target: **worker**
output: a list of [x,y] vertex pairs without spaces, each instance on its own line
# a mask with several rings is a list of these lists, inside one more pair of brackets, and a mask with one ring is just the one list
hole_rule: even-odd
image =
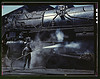
[[24,68],[24,70],[27,62],[28,60],[28,69],[30,66],[31,55],[32,49],[30,48],[30,44],[28,43],[27,43],[25,48],[23,49],[22,54],[24,57],[25,55],[25,59]]

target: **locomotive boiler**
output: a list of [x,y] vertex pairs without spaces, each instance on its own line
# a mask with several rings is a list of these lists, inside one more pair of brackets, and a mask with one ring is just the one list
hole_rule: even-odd
[[[93,5],[81,7],[77,7],[67,8],[69,7],[62,5],[64,6],[59,7],[55,9],[56,8],[49,8],[51,9],[45,8],[45,10],[42,10],[29,12],[26,10],[25,9],[13,12],[10,14],[4,16],[4,18],[6,18],[4,22],[6,24],[2,27],[6,30],[2,32],[8,31],[8,35],[9,34],[15,30],[16,32],[15,36],[18,35],[20,35],[21,32],[26,32],[30,34],[30,33],[35,32],[51,31],[56,30],[58,28],[60,28],[65,33],[69,35],[72,34],[70,35],[81,36],[89,36],[93,35],[94,25],[94,9]],[[5,34],[4,32],[3,35]],[[67,29],[67,33],[66,31]]]

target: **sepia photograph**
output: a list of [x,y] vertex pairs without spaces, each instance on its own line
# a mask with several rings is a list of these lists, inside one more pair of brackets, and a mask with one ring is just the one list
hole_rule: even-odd
[[97,3],[69,3],[65,2],[67,3],[2,3],[2,11],[1,20],[2,24],[1,31],[1,39],[2,43],[1,50],[1,65],[2,75],[34,75],[32,76],[39,75],[65,75],[63,76],[72,75],[78,75],[76,76],[84,75],[88,75],[93,76],[97,75],[97,60],[98,56],[97,45],[97,28],[96,13],[98,9]]

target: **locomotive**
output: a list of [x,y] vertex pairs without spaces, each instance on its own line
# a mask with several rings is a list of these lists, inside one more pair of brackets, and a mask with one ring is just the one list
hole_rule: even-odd
[[[71,5],[66,5],[58,6],[55,8],[54,8],[50,6],[44,5],[38,6],[26,5],[12,12],[7,14],[2,17],[2,42],[3,52],[1,53],[6,54],[9,48],[8,57],[11,58],[17,58],[21,56],[21,52],[25,45],[25,42],[27,37],[31,37],[32,40],[35,40],[35,38],[38,34],[40,39],[42,42],[51,43],[48,45],[62,43],[67,40],[69,42],[77,40],[81,40],[83,39],[88,40],[92,39],[92,42],[94,42],[94,23],[95,25],[94,16],[94,7],[93,5],[80,7],[75,7]],[[54,32],[58,29],[60,29],[60,31],[62,31],[64,35],[64,41],[50,40],[49,40],[51,36],[51,33],[56,33]],[[55,56],[59,57],[58,54]],[[75,58],[73,57],[71,57],[71,59]],[[70,59],[70,56],[68,56],[69,57]],[[49,66],[51,65],[46,65]],[[13,48],[15,49],[12,49]]]

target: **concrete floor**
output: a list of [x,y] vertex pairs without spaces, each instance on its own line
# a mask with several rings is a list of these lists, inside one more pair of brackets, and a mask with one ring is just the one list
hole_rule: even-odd
[[83,70],[69,69],[49,69],[43,68],[39,67],[41,68],[37,67],[39,68],[27,69],[23,70],[23,68],[14,67],[12,70],[10,67],[5,67],[7,68],[3,67],[2,70],[2,75],[93,75],[94,74],[94,70]]

